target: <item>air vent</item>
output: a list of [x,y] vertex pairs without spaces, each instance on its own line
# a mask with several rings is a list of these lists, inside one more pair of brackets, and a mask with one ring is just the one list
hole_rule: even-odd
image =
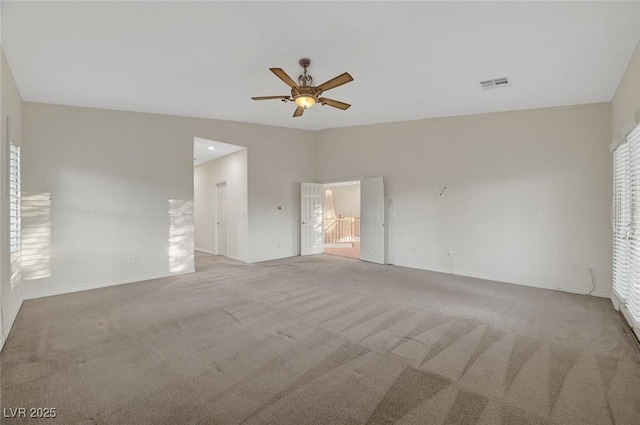
[[482,81],[480,82],[481,86],[485,89],[499,87],[503,86],[507,86],[511,84],[510,80],[506,77],[503,77],[499,78]]

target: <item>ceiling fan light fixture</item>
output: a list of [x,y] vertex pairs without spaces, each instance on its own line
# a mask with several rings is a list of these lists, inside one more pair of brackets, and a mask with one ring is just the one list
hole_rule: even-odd
[[306,109],[312,107],[316,102],[316,98],[310,95],[302,94],[300,95],[299,95],[294,98],[295,102],[298,106]]
[[307,73],[307,68],[310,64],[310,59],[306,58],[301,58],[298,63],[303,67],[303,72],[298,78],[298,84],[281,68],[268,68],[272,73],[291,88],[291,95],[265,96],[252,97],[253,100],[273,100],[278,99],[284,102],[294,101],[297,106],[292,117],[301,117],[305,110],[318,103],[342,110],[348,109],[351,105],[343,102],[323,97],[319,97],[327,91],[353,81],[353,77],[346,72],[323,83],[318,86],[313,86],[313,78]]

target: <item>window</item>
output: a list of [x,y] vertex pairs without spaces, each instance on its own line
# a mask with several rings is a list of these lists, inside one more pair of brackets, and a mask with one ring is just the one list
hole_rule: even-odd
[[630,220],[630,182],[629,155],[628,144],[624,143],[614,151],[614,203],[613,232],[614,236],[613,249],[613,290],[620,300],[626,300],[627,296],[629,244]]
[[613,252],[613,291],[623,305],[623,309],[635,328],[640,329],[640,123],[627,136],[625,141],[614,150],[614,178],[613,231],[614,235]]
[[21,252],[21,210],[20,157],[20,147],[10,143],[9,189],[9,204],[10,226],[10,253],[13,254]]
[[630,159],[630,192],[631,218],[629,244],[629,269],[627,291],[627,307],[632,318],[636,324],[640,325],[640,125],[637,125],[627,137],[627,144],[629,145]]

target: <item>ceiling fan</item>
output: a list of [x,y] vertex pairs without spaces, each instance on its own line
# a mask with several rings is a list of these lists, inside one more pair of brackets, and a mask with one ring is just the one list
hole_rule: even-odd
[[303,67],[303,72],[298,78],[298,85],[287,75],[285,71],[280,68],[269,68],[273,73],[284,82],[291,87],[291,95],[251,97],[254,100],[270,100],[279,99],[284,102],[293,101],[298,105],[292,117],[297,117],[302,116],[304,110],[311,107],[317,103],[324,105],[328,105],[343,110],[348,109],[351,105],[343,102],[331,99],[320,97],[323,92],[347,83],[353,81],[353,77],[348,73],[344,73],[317,86],[312,86],[313,82],[312,76],[307,73],[307,68],[310,64],[310,58],[301,58],[298,63]]

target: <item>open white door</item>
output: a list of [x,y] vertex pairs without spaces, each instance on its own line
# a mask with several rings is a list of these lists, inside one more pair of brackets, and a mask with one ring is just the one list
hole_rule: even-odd
[[361,259],[367,261],[381,264],[385,264],[385,243],[384,220],[384,185],[382,177],[374,177],[376,178],[362,179],[361,184]]
[[324,196],[322,184],[310,183],[301,183],[301,255],[319,254],[323,252],[324,233],[323,230],[323,200]]

